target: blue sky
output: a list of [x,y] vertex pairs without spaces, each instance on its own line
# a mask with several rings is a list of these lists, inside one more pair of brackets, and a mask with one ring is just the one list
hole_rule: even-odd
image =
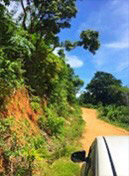
[[103,71],[111,73],[117,78],[122,80],[123,84],[129,86],[129,1],[127,0],[84,0],[80,1],[77,2],[78,13],[75,19],[72,20],[72,26],[70,29],[66,29],[61,32],[60,35],[61,40],[65,40],[68,39],[74,41],[79,39],[79,35],[82,30],[93,29],[99,31],[100,35],[100,40],[101,46],[99,50],[97,51],[96,55],[93,55],[87,51],[81,48],[76,49],[68,53],[66,53],[68,62],[74,69],[76,74],[80,76],[80,77],[85,83],[84,87],[86,87],[86,84],[90,82],[96,71]]

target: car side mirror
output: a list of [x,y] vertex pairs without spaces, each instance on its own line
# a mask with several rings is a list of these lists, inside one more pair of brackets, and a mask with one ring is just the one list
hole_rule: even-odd
[[86,151],[82,150],[84,151],[80,151],[72,153],[71,158],[72,161],[75,162],[82,162],[86,161]]

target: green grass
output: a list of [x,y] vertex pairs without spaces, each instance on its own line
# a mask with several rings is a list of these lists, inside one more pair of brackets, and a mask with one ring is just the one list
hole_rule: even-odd
[[111,120],[104,118],[106,117],[101,117],[99,116],[98,118],[113,125],[117,127],[123,128],[124,129],[128,131],[129,131],[129,125],[127,124],[128,125],[121,123],[120,123],[116,121],[112,122],[114,121],[109,121]]
[[98,118],[99,118],[109,123],[118,127],[124,128],[125,129],[129,131],[129,108],[126,106],[121,106],[109,105],[107,106],[102,106],[98,108]]
[[80,169],[79,165],[72,163],[69,159],[65,158],[61,158],[61,159],[55,161],[52,166],[51,169],[50,173],[48,173],[48,176],[79,176],[80,170]]

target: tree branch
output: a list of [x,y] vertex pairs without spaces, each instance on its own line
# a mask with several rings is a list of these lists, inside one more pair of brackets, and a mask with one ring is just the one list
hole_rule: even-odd
[[24,16],[22,24],[24,29],[27,30],[26,23],[25,24],[27,16],[26,10],[24,6],[23,0],[21,0],[21,5],[24,12]]

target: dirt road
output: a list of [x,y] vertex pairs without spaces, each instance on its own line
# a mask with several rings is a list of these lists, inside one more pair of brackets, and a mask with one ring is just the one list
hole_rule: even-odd
[[97,119],[97,111],[92,109],[82,108],[83,114],[83,118],[86,122],[86,126],[84,130],[84,132],[80,141],[83,147],[83,149],[85,149],[88,153],[89,148],[91,144],[95,138],[97,136],[114,135],[129,135],[129,132],[125,130],[109,124],[99,119]]

